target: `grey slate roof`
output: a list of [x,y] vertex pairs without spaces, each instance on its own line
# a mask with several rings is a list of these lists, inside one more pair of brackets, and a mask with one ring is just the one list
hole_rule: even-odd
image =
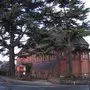
[[[72,43],[72,48],[73,46],[74,50],[78,48],[81,50],[88,50],[89,45],[85,40],[83,37],[78,37],[74,39],[73,39],[71,43]],[[29,56],[29,55],[37,52],[36,49],[41,48],[42,48],[46,45],[47,47],[47,44],[44,45],[42,44],[38,45],[37,44],[35,48],[31,48],[31,47],[27,49],[23,48],[20,52],[18,56]],[[27,43],[29,44],[28,41]],[[28,44],[28,46],[29,46],[29,45]]]
[[78,37],[72,40],[72,45],[74,48],[75,49],[83,51],[84,50],[88,50],[89,46],[89,45],[83,37]]

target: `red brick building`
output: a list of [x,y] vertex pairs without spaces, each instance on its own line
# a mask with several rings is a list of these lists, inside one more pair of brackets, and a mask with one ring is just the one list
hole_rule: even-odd
[[[30,74],[35,77],[41,78],[45,78],[52,77],[59,75],[60,77],[60,75],[64,75],[68,73],[67,65],[68,53],[67,55],[67,50],[66,48],[63,52],[59,51],[58,52],[54,50],[53,50],[48,54],[44,54],[40,52],[36,52],[35,49],[29,48],[30,49],[25,49],[23,48],[19,53],[18,57],[16,61],[17,61],[16,71],[19,72],[25,72],[25,65],[27,64],[31,65],[31,72]],[[89,51],[88,46],[89,46],[87,42],[81,37],[79,38],[78,38],[72,41],[72,57],[71,55],[72,59],[72,73],[77,76],[80,75],[88,75],[89,77],[90,72],[89,67],[90,69]]]

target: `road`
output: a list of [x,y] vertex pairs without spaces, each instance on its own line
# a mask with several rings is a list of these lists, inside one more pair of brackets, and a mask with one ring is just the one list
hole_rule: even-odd
[[87,86],[69,86],[63,85],[65,86],[55,86],[57,87],[53,86],[32,86],[34,87],[30,86],[15,86],[13,90],[89,90],[89,87]]
[[14,81],[11,81],[13,82],[4,79],[0,77],[0,90],[89,90],[90,86],[89,88],[89,85],[55,85],[45,81],[34,81],[33,83],[33,81],[27,84],[26,83],[26,82],[21,83],[21,82],[16,83],[18,82]]
[[0,90],[89,90],[89,87],[85,85],[86,86],[65,86],[67,85],[63,86],[55,86],[57,87],[53,86],[36,86],[22,85],[9,85],[11,86],[6,87],[8,86],[0,86]]

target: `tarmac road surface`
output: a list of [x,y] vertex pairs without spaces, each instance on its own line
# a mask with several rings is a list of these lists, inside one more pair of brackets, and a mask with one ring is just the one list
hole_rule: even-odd
[[90,89],[90,85],[56,85],[55,83],[55,85],[48,82],[44,80],[38,81],[24,82],[26,81],[16,81],[12,80],[14,81],[9,81],[9,79],[1,77],[0,78],[0,90],[90,90],[89,87]]

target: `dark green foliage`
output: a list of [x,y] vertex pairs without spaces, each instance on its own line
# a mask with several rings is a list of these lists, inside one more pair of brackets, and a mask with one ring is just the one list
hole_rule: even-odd
[[66,73],[66,77],[65,75],[64,79],[69,80],[76,80],[78,78],[73,74],[68,73],[67,75]]
[[[69,2],[66,0],[47,0],[47,4],[48,3],[51,5],[47,5],[45,8],[43,12],[44,12],[44,16],[42,17],[44,17],[43,21],[44,25],[43,27],[48,31],[49,35],[49,37],[43,39],[44,43],[42,44],[48,44],[48,47],[45,46],[45,48],[44,53],[45,51],[46,50],[51,50],[50,48],[54,47],[53,48],[53,49],[59,51],[57,50],[63,51],[66,47],[68,50],[68,58],[67,62],[68,67],[67,68],[69,69],[69,73],[72,73],[72,65],[71,61],[72,59],[71,55],[72,51],[72,47],[71,45],[73,44],[71,44],[73,40],[74,39],[78,37],[84,37],[82,36],[86,34],[86,33],[89,28],[90,27],[88,22],[86,22],[87,14],[88,13],[90,9],[84,7],[84,3],[79,0],[70,0]],[[58,5],[58,10],[56,9],[55,8],[56,5]],[[46,49],[47,47],[49,49]],[[51,2],[52,4],[50,4]],[[78,45],[79,47],[79,44]]]
[[[16,46],[21,47],[23,46],[23,43],[20,41],[27,32],[28,31],[32,31],[30,30],[34,29],[32,30],[36,29],[31,25],[37,26],[36,25],[35,21],[36,23],[38,19],[37,17],[39,13],[38,12],[36,9],[40,8],[42,4],[42,2],[33,2],[30,0],[2,0],[0,3],[0,46],[2,46],[2,48],[0,48],[1,50],[4,54],[8,54],[9,56],[10,65],[10,69],[11,75],[14,75],[15,73],[15,67],[14,62],[15,56],[14,49]],[[29,20],[31,20],[28,24],[25,22],[28,22],[28,17],[26,16],[30,15],[31,16]],[[31,29],[29,30],[27,29],[28,26]],[[25,30],[24,28],[25,26]]]
[[26,73],[30,73],[31,67],[31,66],[27,64],[26,67]]
[[0,69],[0,75],[5,76],[7,76],[8,72],[9,71],[3,70]]
[[[44,50],[44,51],[47,50],[52,50],[49,48],[52,48],[58,50],[62,50],[67,47],[68,47],[68,39],[69,37],[71,42],[74,38],[75,38],[79,36],[81,36],[86,35],[86,31],[85,30],[89,28],[88,22],[84,22],[84,20],[85,20],[87,16],[87,12],[89,12],[89,8],[84,9],[84,5],[81,1],[77,0],[70,0],[72,1],[64,0],[46,0],[46,1],[49,5],[52,2],[53,2],[52,5],[48,6],[48,5],[44,6],[44,8],[40,14],[43,14],[40,16],[44,15],[43,16],[42,18],[39,18],[43,25],[40,30],[35,29],[38,27],[34,27],[38,24],[35,24],[35,25],[31,31],[27,33],[29,37],[30,36],[34,36],[32,37],[34,41],[31,40],[31,42],[34,42],[34,44],[46,44],[44,49],[44,47],[40,50],[45,49]],[[54,7],[58,4],[60,5],[58,7],[59,11],[54,11]],[[29,27],[28,27],[29,29],[31,28]],[[60,6],[63,5],[62,7]],[[57,4],[54,4],[55,3]]]

